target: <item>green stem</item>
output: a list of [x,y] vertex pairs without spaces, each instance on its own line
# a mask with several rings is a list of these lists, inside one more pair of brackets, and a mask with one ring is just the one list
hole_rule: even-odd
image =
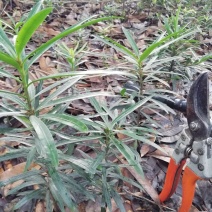
[[21,83],[23,87],[24,95],[25,98],[27,102],[28,108],[28,110],[29,114],[33,114],[33,109],[31,103],[30,96],[28,90],[28,77],[25,73],[29,72],[27,71],[29,70],[25,70],[23,67],[22,63],[20,61],[21,65],[20,63],[21,68],[22,69],[18,70],[20,74],[21,79]]
[[141,67],[140,66],[138,71],[139,75],[138,78],[139,76],[139,79],[140,91],[140,95],[143,95],[143,71]]

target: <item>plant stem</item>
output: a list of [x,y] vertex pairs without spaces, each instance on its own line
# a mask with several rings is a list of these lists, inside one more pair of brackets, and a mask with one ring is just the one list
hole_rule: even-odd
[[23,87],[24,95],[25,98],[27,102],[28,108],[28,112],[30,115],[34,114],[33,109],[31,103],[30,96],[28,90],[28,76],[24,73],[28,73],[28,70],[25,70],[23,66],[23,63],[21,62],[20,61],[21,65],[20,63],[21,69],[19,71],[21,79],[21,83]]

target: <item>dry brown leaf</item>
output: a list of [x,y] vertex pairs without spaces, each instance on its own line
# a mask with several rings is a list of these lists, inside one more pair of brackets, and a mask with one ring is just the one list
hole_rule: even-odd
[[[145,178],[144,178],[137,173],[133,167],[126,166],[128,167],[126,167],[134,177],[142,186],[149,196],[154,200],[156,204],[160,205],[160,202],[158,194],[151,184],[150,181],[149,181]],[[121,161],[122,163],[127,165],[128,164],[125,160],[121,159]]]
[[35,210],[35,212],[45,212],[45,210],[44,203],[42,202],[37,202]]
[[[127,168],[123,167],[122,169],[121,167],[121,172],[124,177],[128,178],[133,179],[133,176]],[[133,190],[133,185],[131,183],[125,182],[123,183],[128,187],[129,191],[133,192],[133,191],[132,188]]]
[[[23,162],[23,163],[18,164],[14,166],[13,166],[7,170],[0,174],[0,181],[3,181],[15,176],[20,174],[23,173],[26,163],[27,162]],[[40,166],[36,164],[32,164],[30,167],[31,170],[31,168],[40,169]]]
[[39,65],[42,71],[49,73],[47,74],[52,73],[58,73],[57,69],[55,69],[55,64],[51,61],[50,57],[41,56],[39,60]]
[[42,70],[46,70],[47,69],[46,58],[43,56],[41,56],[39,60],[39,65]]
[[144,157],[149,151],[150,150],[150,146],[146,144],[143,144],[140,150],[140,157]]
[[154,151],[153,153],[150,153],[147,155],[155,158],[157,158],[166,162],[169,162],[170,161],[170,157],[172,156],[174,149],[166,145],[162,144],[163,145],[159,145],[168,153],[168,156],[164,153],[159,150]]

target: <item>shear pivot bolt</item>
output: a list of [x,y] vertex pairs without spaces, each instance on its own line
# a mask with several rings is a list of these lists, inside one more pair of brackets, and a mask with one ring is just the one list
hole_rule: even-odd
[[205,170],[204,169],[204,165],[200,164],[198,164],[198,169],[201,171]]
[[186,136],[183,134],[182,133],[181,138],[184,142],[186,140]]
[[197,151],[198,155],[203,155],[204,153],[203,149],[198,149]]
[[179,149],[175,149],[175,153],[178,154],[180,154],[180,150]]
[[206,144],[208,145],[212,145],[212,138],[210,136],[208,139],[207,137]]
[[194,121],[190,123],[190,129],[193,131],[195,131],[199,129],[199,124],[196,122]]

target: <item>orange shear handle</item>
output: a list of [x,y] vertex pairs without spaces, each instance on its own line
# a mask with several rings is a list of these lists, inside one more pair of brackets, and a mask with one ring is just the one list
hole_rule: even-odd
[[194,196],[195,190],[196,181],[202,179],[194,173],[189,167],[186,167],[183,174],[182,183],[182,201],[180,209],[179,207],[179,212],[189,212],[192,202]]
[[167,172],[164,186],[162,191],[159,196],[160,202],[163,202],[169,198],[175,191],[179,181],[182,170],[183,167],[186,161],[186,159],[184,159],[178,164],[177,165],[175,161],[172,157],[171,159],[168,168]]

